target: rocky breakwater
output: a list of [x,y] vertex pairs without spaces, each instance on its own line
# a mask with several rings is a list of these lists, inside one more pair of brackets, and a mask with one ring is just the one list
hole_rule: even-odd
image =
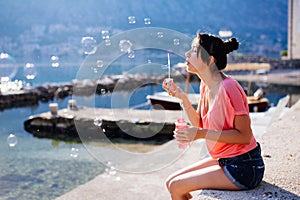
[[54,100],[55,98],[60,99],[62,99],[72,94],[73,93],[73,89],[74,87],[72,83],[48,83],[41,85],[34,88],[23,88],[19,90],[9,91],[0,93],[0,110],[1,110],[18,107],[35,106],[37,106],[40,101],[42,102],[46,102]]
[[101,108],[75,107],[77,108],[57,110],[59,111],[54,115],[50,112],[43,113],[38,115],[32,116],[24,122],[24,129],[35,136],[35,137],[56,139],[65,141],[90,142],[104,141],[107,139],[123,139],[139,141],[154,141],[158,144],[161,144],[170,140],[173,139],[173,131],[175,127],[175,120],[182,115],[181,111],[157,110],[144,110],[122,109],[105,109]]
[[[128,91],[142,87],[146,85],[157,85],[161,84],[166,77],[166,75],[158,75],[136,74],[124,74],[120,75],[109,75],[105,76],[100,79],[92,80],[88,79],[80,80],[74,80],[70,82],[58,83],[47,83],[37,86],[33,88],[24,88],[20,90],[0,93],[0,110],[17,107],[21,107],[37,105],[39,101],[43,102],[47,102],[56,99],[63,99],[67,97],[72,95],[83,96],[100,95],[110,93],[114,91]],[[174,80],[182,81],[185,79],[183,74],[179,73],[172,74]]]
[[1,93],[0,94],[0,110],[2,110],[10,108],[17,107],[32,106],[37,105],[39,100],[38,95],[36,92],[30,92],[22,90],[18,91]]

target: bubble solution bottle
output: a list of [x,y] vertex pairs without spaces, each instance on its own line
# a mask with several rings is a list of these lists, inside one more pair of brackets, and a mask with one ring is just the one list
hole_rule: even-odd
[[[175,123],[175,130],[179,130],[182,129],[187,128],[189,127],[187,122],[182,118],[178,118],[176,122]],[[185,149],[189,147],[190,147],[190,143],[188,142],[178,142],[178,148],[181,149]]]

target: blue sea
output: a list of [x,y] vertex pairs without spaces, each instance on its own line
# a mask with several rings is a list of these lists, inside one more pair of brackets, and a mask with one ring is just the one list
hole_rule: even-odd
[[[32,115],[34,115],[49,111],[49,103],[55,102],[59,104],[59,109],[67,108],[67,101],[73,97],[68,97],[61,100],[55,100],[43,103],[41,102],[36,106],[5,109],[0,114],[0,200],[29,200],[54,199],[59,196],[92,179],[99,174],[105,172],[106,166],[91,156],[83,144],[65,142],[48,139],[41,139],[34,137],[23,129],[23,122]],[[43,66],[35,65],[37,70],[35,79],[28,82],[34,87],[46,83],[65,82],[69,82],[75,79],[80,68],[79,64],[73,66],[61,64],[59,67]],[[161,91],[161,85],[144,87],[135,92],[133,100],[128,107],[134,107],[140,105],[144,105],[143,109],[151,109],[151,105],[145,105],[146,101],[146,95]],[[109,94],[98,96],[95,106],[109,108],[111,99]],[[286,94],[267,94],[270,101],[275,105],[280,97]],[[15,79],[24,80],[23,68],[19,67]],[[12,134],[18,140],[13,148],[7,138]],[[194,85],[194,89],[196,93],[198,86]]]

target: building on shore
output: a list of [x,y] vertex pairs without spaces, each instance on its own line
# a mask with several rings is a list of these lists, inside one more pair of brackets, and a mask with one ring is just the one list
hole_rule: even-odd
[[300,59],[300,36],[299,38],[300,32],[300,11],[299,13],[300,7],[300,0],[289,0],[288,11],[288,55],[288,59]]

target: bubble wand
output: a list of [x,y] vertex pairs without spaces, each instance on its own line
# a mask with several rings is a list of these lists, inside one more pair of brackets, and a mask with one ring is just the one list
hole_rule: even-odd
[[168,71],[168,78],[166,78],[166,83],[169,88],[171,87],[170,82],[174,80],[172,79],[171,78],[171,72],[170,59],[170,55],[168,52],[168,59],[167,63]]
[[170,73],[171,75],[170,62],[170,55],[168,52],[168,65],[167,63],[168,69],[168,77],[170,81],[170,75],[171,77]]

